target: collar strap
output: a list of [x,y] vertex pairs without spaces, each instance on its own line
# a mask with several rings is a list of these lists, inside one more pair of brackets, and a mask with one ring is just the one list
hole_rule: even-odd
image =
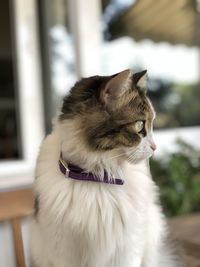
[[66,164],[62,158],[63,157],[60,157],[59,162],[59,166],[60,170],[65,176],[66,177],[78,180],[84,181],[88,181],[104,183],[111,184],[119,185],[123,185],[124,184],[124,180],[117,178],[109,178],[107,173],[108,172],[104,171],[104,175],[103,179],[101,179],[90,172],[88,173],[84,172],[84,170],[79,167],[72,164]]

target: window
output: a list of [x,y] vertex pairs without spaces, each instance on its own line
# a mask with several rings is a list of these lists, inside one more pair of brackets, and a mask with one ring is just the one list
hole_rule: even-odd
[[21,185],[25,186],[33,182],[34,178],[34,172],[35,160],[38,152],[39,146],[44,134],[43,100],[41,90],[41,80],[40,59],[38,46],[37,31],[36,8],[34,0],[25,1],[17,1],[12,0],[8,1],[2,1],[0,5],[1,14],[0,25],[0,30],[3,37],[0,46],[0,83],[1,89],[0,94],[1,108],[0,117],[0,123],[2,127],[0,131],[1,145],[0,176],[0,190]]
[[0,160],[17,159],[23,158],[22,157],[21,136],[20,129],[19,110],[18,105],[19,105],[17,92],[17,88],[15,68],[15,60],[13,36],[11,29],[11,13],[9,7],[9,1],[1,1],[0,6],[0,34],[1,38],[0,47]]

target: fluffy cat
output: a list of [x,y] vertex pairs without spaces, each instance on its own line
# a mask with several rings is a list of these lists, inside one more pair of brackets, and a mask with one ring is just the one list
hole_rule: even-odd
[[[43,141],[37,162],[35,188],[35,214],[32,225],[31,252],[33,266],[38,267],[153,267],[180,266],[167,243],[167,228],[157,198],[157,188],[151,178],[148,165],[148,159],[156,148],[153,138],[152,130],[155,113],[151,103],[146,94],[146,71],[133,74],[130,69],[111,76],[96,76],[83,79],[76,83],[64,100],[61,114],[58,119],[51,134]],[[59,167],[59,159],[64,165],[73,164],[82,170],[80,175],[86,175],[84,179],[69,178],[69,171],[65,175]],[[87,180],[90,174],[93,181]]]

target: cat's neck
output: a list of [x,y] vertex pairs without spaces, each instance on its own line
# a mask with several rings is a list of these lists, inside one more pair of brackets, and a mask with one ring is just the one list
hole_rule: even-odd
[[122,178],[124,174],[123,171],[125,163],[121,156],[119,151],[115,150],[116,151],[103,151],[105,152],[98,151],[96,152],[92,151],[85,145],[83,140],[81,140],[80,130],[76,128],[74,122],[69,120],[64,123],[66,124],[59,125],[54,129],[59,132],[61,143],[61,149],[62,157],[65,162],[73,164],[81,168],[98,176],[103,177],[105,170],[109,176],[115,177]]

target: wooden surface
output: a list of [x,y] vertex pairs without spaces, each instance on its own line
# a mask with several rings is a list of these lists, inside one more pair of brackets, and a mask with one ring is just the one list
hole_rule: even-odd
[[21,218],[25,217],[32,214],[33,210],[34,197],[33,196],[33,190],[31,189],[26,189],[22,190],[12,191],[10,192],[0,193],[0,221],[9,221],[11,224],[12,229],[14,246],[15,250],[16,264],[17,267],[25,267],[25,261],[23,244],[21,228]]
[[20,190],[2,193],[0,193],[0,221],[13,219],[14,218],[23,217],[32,214],[33,210],[33,204],[34,200],[33,195],[33,190],[31,189],[23,189],[25,190]]
[[20,221],[19,217],[11,220],[11,223],[13,235],[14,246],[15,250],[16,262],[18,267],[25,267],[25,263],[24,250],[22,237]]
[[170,220],[169,224],[172,232],[172,236],[178,241],[183,250],[183,256],[186,263],[186,266],[191,267],[200,267],[200,214],[191,214],[193,215],[181,216]]

